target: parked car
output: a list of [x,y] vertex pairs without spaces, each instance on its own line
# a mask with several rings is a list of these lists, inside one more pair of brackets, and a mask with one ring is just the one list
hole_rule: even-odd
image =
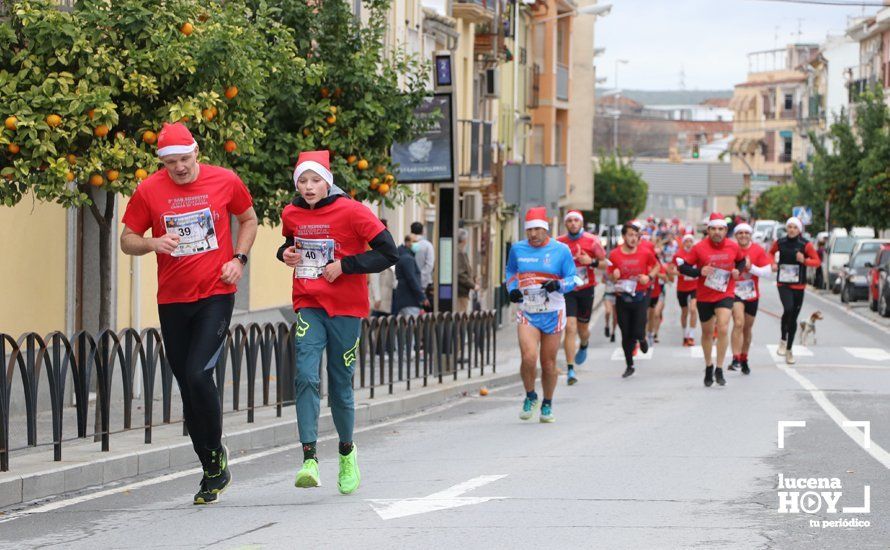
[[869,268],[865,264],[873,264],[878,252],[884,244],[890,243],[888,239],[864,239],[856,243],[850,256],[850,261],[845,265],[840,275],[840,287],[841,301],[847,303],[868,299],[869,281],[868,276]]
[[768,245],[772,243],[766,239],[771,236],[774,226],[780,225],[778,221],[772,220],[756,220],[752,229],[752,240],[762,245]]
[[875,238],[875,232],[873,228],[867,227],[853,227],[850,232],[850,236],[871,239]]
[[890,278],[888,278],[888,271],[890,271],[890,244],[885,244],[878,252],[873,263],[867,263],[866,266],[869,267],[869,306],[872,311],[879,311],[882,316],[886,317],[890,316]]
[[845,230],[842,232],[833,233],[829,240],[825,255],[823,262],[823,280],[826,285],[826,289],[830,289],[835,293],[840,292],[839,280],[839,276],[844,264],[850,261],[850,254],[859,238],[849,236]]

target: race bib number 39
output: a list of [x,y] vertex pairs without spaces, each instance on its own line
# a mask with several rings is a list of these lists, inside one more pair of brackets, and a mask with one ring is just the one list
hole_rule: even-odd
[[717,268],[714,268],[712,272],[707,276],[704,285],[709,288],[719,292],[725,292],[727,289],[731,274],[729,271]]
[[301,255],[300,262],[295,270],[295,278],[308,279],[316,279],[322,276],[325,266],[334,259],[334,252],[335,244],[333,239],[309,239],[295,238],[295,246],[297,250]]
[[219,248],[212,214],[209,207],[199,211],[182,214],[165,215],[164,220],[167,233],[178,236],[180,240],[178,245],[171,255],[175,257],[188,256],[207,252]]

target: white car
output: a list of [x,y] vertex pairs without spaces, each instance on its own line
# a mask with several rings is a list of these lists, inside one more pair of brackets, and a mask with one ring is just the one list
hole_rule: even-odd
[[756,242],[762,245],[765,244],[769,244],[768,238],[772,235],[773,228],[780,224],[774,220],[756,220],[752,229],[752,239]]

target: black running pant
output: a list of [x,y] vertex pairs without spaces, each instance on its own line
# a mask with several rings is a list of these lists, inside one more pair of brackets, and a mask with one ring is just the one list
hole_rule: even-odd
[[159,314],[166,356],[181,392],[184,420],[196,452],[202,460],[208,450],[217,449],[221,446],[222,424],[220,397],[214,380],[215,366],[225,343],[234,305],[234,294],[224,294],[210,297],[189,303],[159,304]]
[[778,292],[783,308],[783,314],[781,320],[781,339],[787,341],[787,349],[791,349],[798,325],[798,319],[803,303],[805,290],[801,289],[795,289],[785,286],[778,286]]
[[626,302],[619,296],[615,303],[616,308],[617,322],[621,332],[621,342],[627,366],[629,367],[633,366],[633,353],[637,343],[643,339],[645,335],[649,302],[648,298],[635,302]]

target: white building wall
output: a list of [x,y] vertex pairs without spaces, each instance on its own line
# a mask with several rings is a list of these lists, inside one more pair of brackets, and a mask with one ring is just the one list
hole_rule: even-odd
[[822,53],[827,62],[827,89],[825,103],[828,124],[833,122],[835,117],[840,114],[842,109],[848,109],[848,103],[847,76],[845,72],[848,68],[857,66],[859,62],[859,43],[846,36],[829,36],[823,48]]

